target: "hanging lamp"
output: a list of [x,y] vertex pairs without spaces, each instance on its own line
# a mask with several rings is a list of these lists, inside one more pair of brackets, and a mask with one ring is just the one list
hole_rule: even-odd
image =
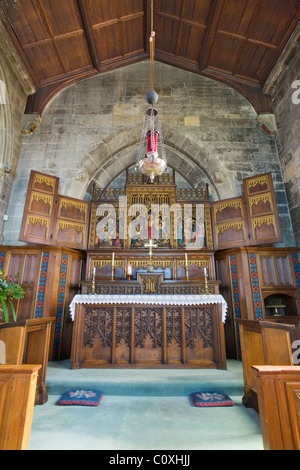
[[[154,181],[155,177],[160,175],[166,170],[167,163],[161,127],[158,117],[158,112],[154,107],[158,101],[158,95],[154,89],[154,65],[155,43],[155,36],[153,20],[153,15],[154,9],[153,4],[153,0],[151,0],[151,33],[149,41],[150,55],[150,69],[151,91],[147,93],[146,98],[147,103],[150,104],[150,108],[146,111],[146,115],[142,131],[138,153],[136,161],[140,172],[144,175],[148,176],[152,184]],[[147,138],[147,152],[144,154],[145,139]]]

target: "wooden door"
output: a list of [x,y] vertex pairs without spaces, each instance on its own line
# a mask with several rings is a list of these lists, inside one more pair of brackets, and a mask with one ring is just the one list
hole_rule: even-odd
[[243,183],[249,230],[249,235],[250,245],[256,245],[274,243],[281,241],[281,233],[276,201],[271,172],[254,177],[245,179]]
[[238,197],[216,202],[212,204],[212,213],[214,240],[214,247],[219,250],[226,249],[238,246],[240,247],[248,245],[248,233],[249,233],[245,207],[245,202],[243,197]]
[[215,250],[228,249],[233,247],[256,246],[256,245],[276,243],[281,241],[281,233],[278,213],[271,172],[243,180],[243,196],[219,201],[212,204],[212,219],[214,238],[214,246]]
[[20,235],[20,240],[28,243],[32,243],[72,248],[77,249],[87,249],[87,236],[88,232],[90,204],[88,202],[59,195],[58,190],[59,179],[55,177],[32,171],[30,178],[26,200]]

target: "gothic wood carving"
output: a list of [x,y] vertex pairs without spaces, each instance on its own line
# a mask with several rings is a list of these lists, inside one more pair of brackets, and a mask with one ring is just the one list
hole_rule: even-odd
[[135,347],[144,348],[145,342],[147,335],[150,335],[152,341],[152,345],[153,349],[163,346],[163,330],[162,332],[163,324],[163,308],[161,307],[151,308],[153,307],[139,307],[135,309],[135,330],[134,343]]

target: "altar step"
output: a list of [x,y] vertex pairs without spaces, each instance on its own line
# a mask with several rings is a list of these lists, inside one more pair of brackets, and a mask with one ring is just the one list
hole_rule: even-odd
[[[160,450],[164,453],[169,450],[187,453],[192,450],[263,450],[259,416],[255,411],[242,406],[243,386],[242,362],[228,360],[228,370],[154,369],[127,370],[123,369],[92,369],[70,370],[68,361],[49,363],[47,377],[48,403],[35,407],[34,411],[29,450],[111,450],[111,456],[121,451],[134,451],[133,456],[139,450],[156,452]],[[57,402],[63,393],[76,387],[84,389],[100,389],[105,393],[99,407],[65,406],[57,406]],[[190,397],[190,393],[201,390],[226,392],[236,404],[232,407],[219,407],[206,409],[193,407]]]
[[60,395],[73,388],[94,389],[103,391],[106,396],[189,396],[191,392],[204,391],[217,391],[236,396],[242,396],[244,390],[242,366],[241,361],[227,360],[227,370],[207,369],[90,369],[70,370],[69,361],[52,362],[48,363],[47,380],[47,395]]

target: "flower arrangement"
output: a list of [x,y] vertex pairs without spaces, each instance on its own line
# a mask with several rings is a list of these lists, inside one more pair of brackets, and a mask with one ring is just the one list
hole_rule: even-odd
[[3,272],[0,268],[0,298],[2,306],[4,317],[5,322],[9,322],[9,318],[8,303],[10,304],[13,316],[14,321],[17,321],[15,309],[12,300],[15,299],[20,299],[24,297],[25,293],[21,286],[14,281],[19,275],[13,277],[9,276],[2,277]]

